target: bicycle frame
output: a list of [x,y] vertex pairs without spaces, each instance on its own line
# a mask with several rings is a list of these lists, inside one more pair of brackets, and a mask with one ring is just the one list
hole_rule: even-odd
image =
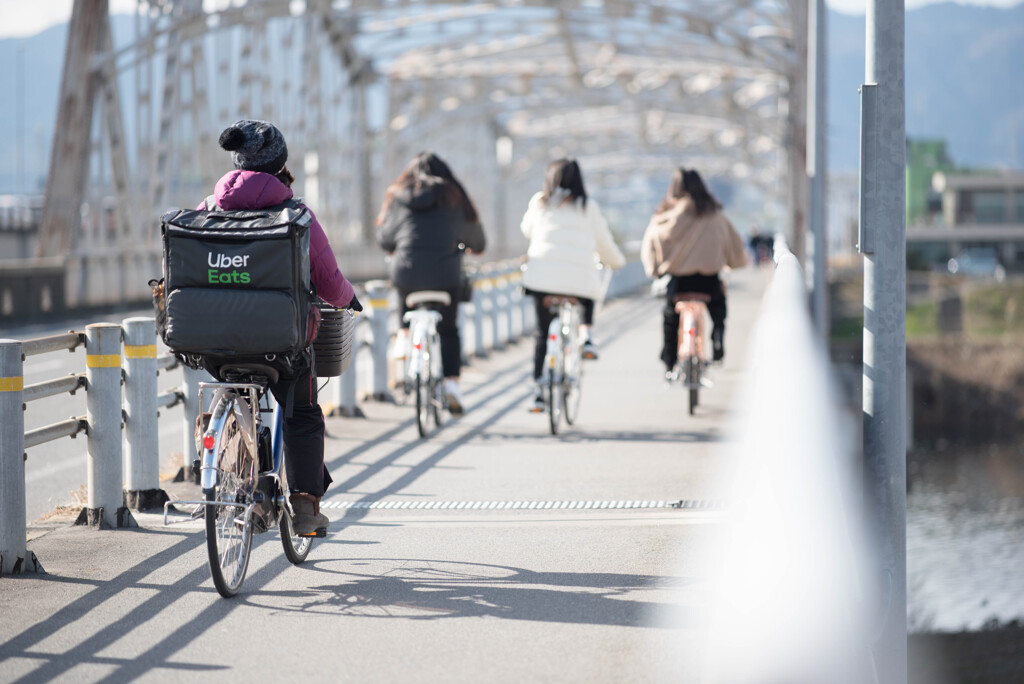
[[[210,401],[212,408],[210,420],[203,434],[215,436],[215,441],[209,449],[201,441],[200,466],[200,486],[204,491],[212,489],[217,485],[222,471],[216,467],[216,459],[222,448],[223,426],[228,417],[227,409],[236,398],[243,400],[250,410],[246,412],[235,412],[242,425],[242,434],[252,454],[258,454],[258,430],[262,423],[260,406],[261,396],[267,396],[265,388],[252,383],[202,382],[199,385],[199,400],[202,407],[205,393],[211,390],[215,392]],[[283,513],[292,514],[286,479],[281,475],[285,466],[283,446],[283,412],[271,396],[268,400],[273,414],[271,435],[272,469],[268,471],[258,471],[258,476],[271,476],[278,486],[279,495],[274,503],[283,508]],[[220,502],[175,500],[177,504],[237,506],[229,503]],[[249,515],[258,502],[254,501],[245,506],[245,516]],[[168,508],[165,504],[163,524],[167,525]]]
[[561,382],[563,378],[565,354],[569,344],[573,343],[575,336],[575,328],[579,327],[575,324],[575,305],[567,301],[562,301],[559,305],[558,315],[552,319],[548,329],[546,351],[541,380],[542,385],[554,382]]

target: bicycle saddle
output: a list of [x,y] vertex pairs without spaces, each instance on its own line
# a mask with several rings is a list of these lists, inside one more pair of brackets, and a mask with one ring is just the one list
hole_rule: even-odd
[[700,301],[708,304],[711,300],[711,296],[705,293],[695,292],[681,292],[673,295],[673,302],[694,301]]
[[547,307],[558,306],[565,302],[572,304],[578,304],[579,302],[578,298],[574,296],[564,295],[545,295],[542,300],[542,304]]
[[405,303],[410,308],[415,308],[418,306],[432,303],[447,306],[451,304],[451,297],[449,293],[445,291],[438,291],[424,290],[410,293],[406,296]]
[[256,363],[246,363],[244,364],[227,364],[223,366],[218,370],[218,374],[226,381],[245,381],[243,380],[255,381],[257,377],[262,377],[267,379],[270,384],[276,383],[279,378],[279,374],[278,370],[269,365]]

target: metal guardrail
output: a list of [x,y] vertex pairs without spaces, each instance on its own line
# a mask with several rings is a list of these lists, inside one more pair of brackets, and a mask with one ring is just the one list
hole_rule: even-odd
[[[157,373],[180,367],[173,355],[157,356],[155,319],[149,317],[127,318],[120,324],[92,324],[86,330],[22,341],[0,339],[0,575],[21,572],[38,566],[38,562],[26,548],[25,450],[62,438],[87,434],[89,483],[83,519],[94,526],[117,528],[133,524],[129,511],[162,505],[159,475],[158,415],[161,408],[184,404],[183,476],[190,475],[194,455],[193,430],[198,412],[198,382],[209,378],[204,372],[182,367],[183,379],[180,386],[158,393]],[[534,313],[530,298],[521,293],[521,260],[511,260],[482,266],[470,276],[473,288],[471,302],[459,308],[463,350],[481,358],[531,333]],[[358,405],[358,351],[369,347],[373,371],[367,397],[388,401],[388,345],[398,323],[393,293],[387,281],[370,281],[363,286],[366,315],[357,319],[357,331],[369,327],[369,335],[355,351],[350,369],[332,382],[333,413],[348,416],[363,415]],[[86,389],[87,414],[25,432],[23,412],[26,402]],[[77,349],[86,346],[86,372],[23,386],[23,360],[29,356]]]

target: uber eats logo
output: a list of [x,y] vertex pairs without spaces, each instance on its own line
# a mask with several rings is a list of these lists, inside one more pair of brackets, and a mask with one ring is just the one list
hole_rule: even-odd
[[231,256],[224,254],[208,252],[208,284],[249,284],[251,280],[250,273],[246,271],[241,271],[237,269],[247,267],[249,255],[241,255]]

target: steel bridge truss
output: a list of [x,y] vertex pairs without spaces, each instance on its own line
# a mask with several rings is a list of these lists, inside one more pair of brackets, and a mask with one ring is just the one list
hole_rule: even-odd
[[[168,207],[197,205],[231,161],[215,142],[222,129],[239,118],[271,119],[286,133],[297,192],[312,205],[346,266],[363,253],[368,271],[380,265],[380,256],[372,246],[373,220],[385,187],[416,152],[432,148],[448,160],[476,202],[497,252],[516,254],[523,248],[516,226],[530,194],[540,188],[547,161],[565,155],[580,158],[590,193],[625,224],[617,227],[628,235],[640,229],[676,165],[694,166],[707,176],[756,186],[769,198],[800,204],[807,0],[494,0],[470,3],[423,0],[139,0],[130,39],[112,40],[107,0],[75,0],[39,244],[39,256],[70,256],[72,272],[78,263],[84,298],[127,293],[153,275],[152,255],[159,250],[158,216]],[[85,272],[88,259],[115,259],[102,285]]]

